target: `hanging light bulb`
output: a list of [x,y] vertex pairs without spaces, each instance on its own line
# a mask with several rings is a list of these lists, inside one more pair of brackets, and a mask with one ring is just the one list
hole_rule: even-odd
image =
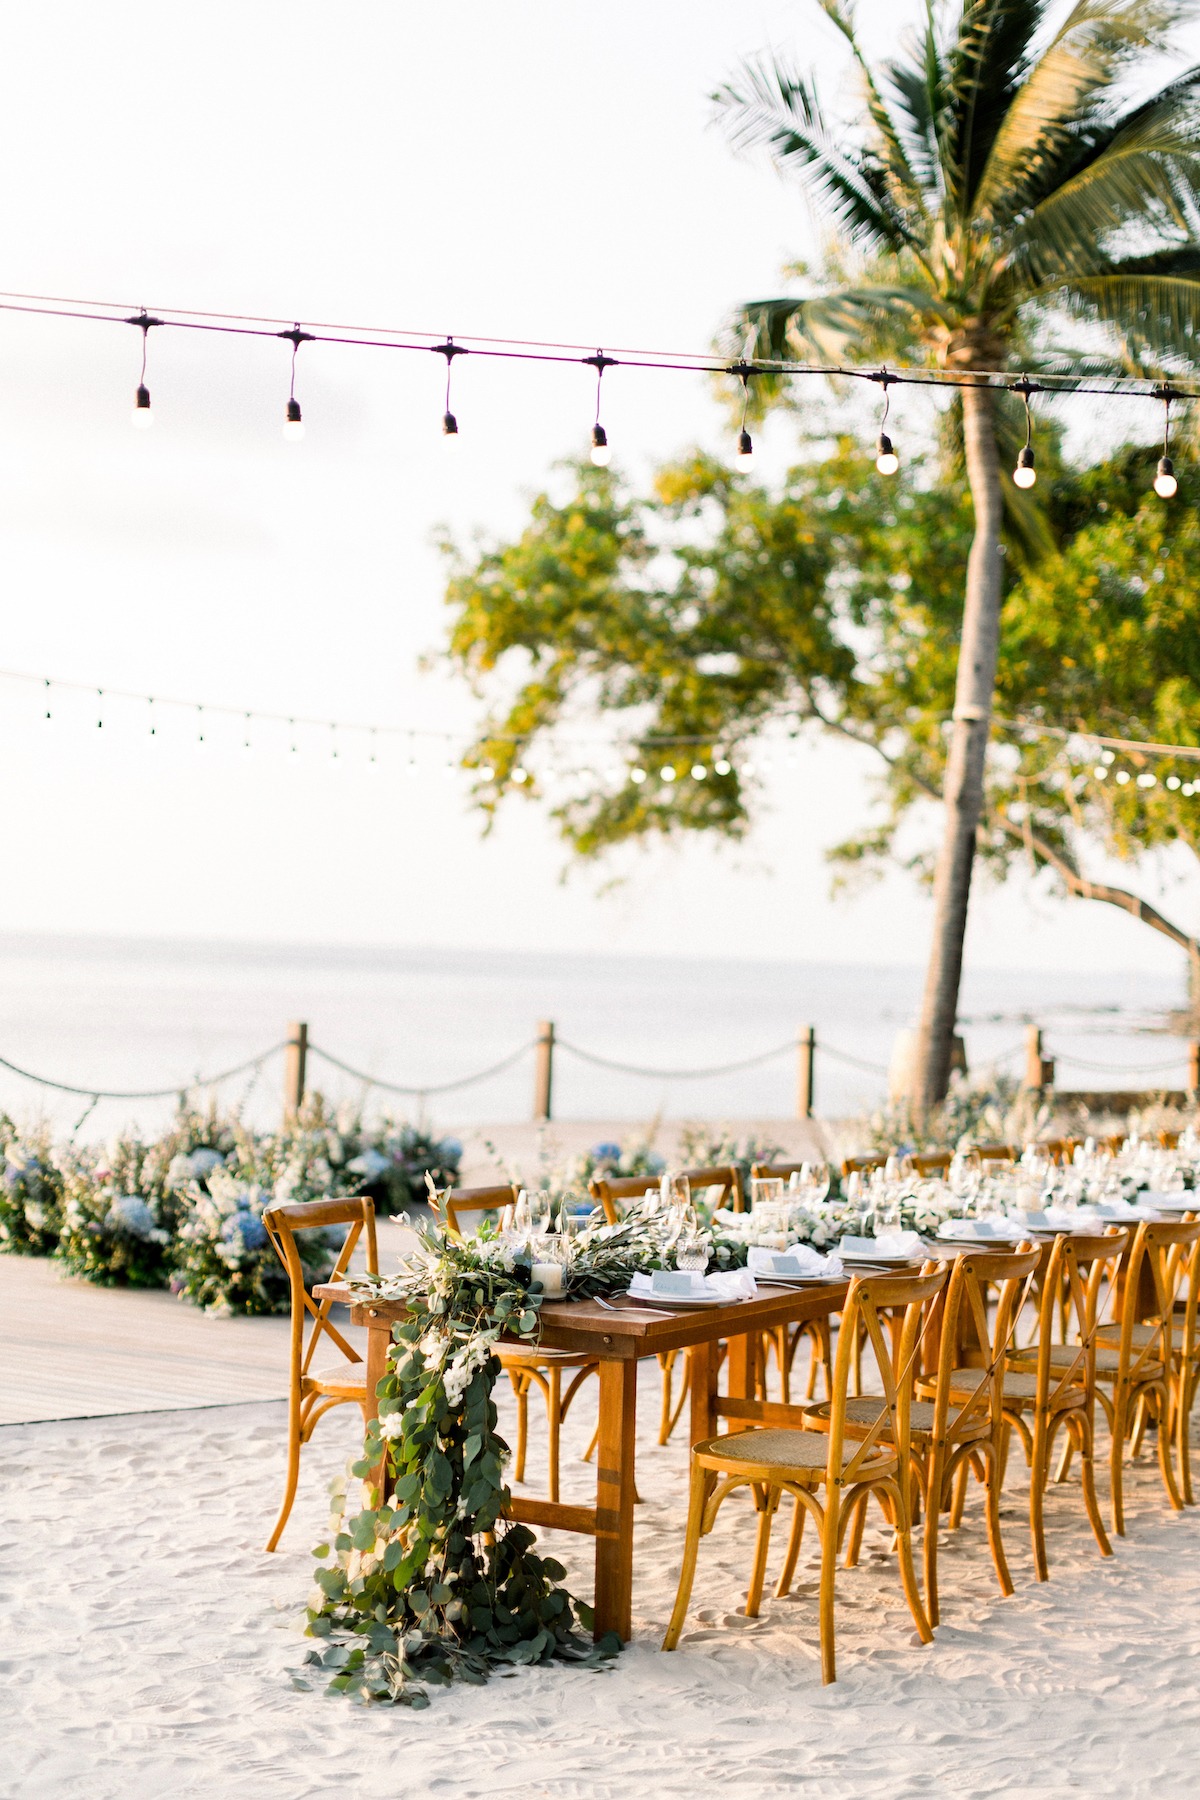
[[450,446],[457,443],[459,432],[458,422],[451,408],[451,375],[453,360],[458,355],[468,353],[465,347],[456,345],[450,336],[443,343],[431,347],[435,353],[442,354],[446,361],[446,378],[442,430],[443,442]]
[[295,396],[297,358],[299,347],[303,342],[312,341],[312,335],[302,330],[297,323],[289,330],[282,331],[278,335],[292,344],[290,390],[285,412],[285,419],[282,430],[285,441],[296,444],[304,439],[304,427],[300,405]]
[[876,448],[876,469],[881,475],[888,476],[895,474],[900,466],[900,460],[885,429],[890,408],[890,398],[889,387],[893,379],[884,368],[872,378],[881,384],[884,397],[884,402]]
[[146,381],[148,349],[148,331],[162,321],[152,317],[143,309],[142,313],[131,318],[128,322],[138,327],[142,332],[142,354],[141,371],[135,395],[135,405],[131,415],[131,423],[137,429],[149,429],[154,423],[149,390]]
[[634,784],[641,785],[647,780],[647,771],[640,766],[634,766],[630,771],[630,779]]
[[1039,385],[1023,376],[1013,385],[1011,390],[1021,393],[1024,402],[1027,431],[1026,441],[1019,453],[1012,479],[1016,487],[1027,490],[1034,486],[1037,478],[1032,440],[1033,425],[1030,404],[1030,393],[1039,390]]
[[597,369],[595,416],[591,432],[590,460],[594,466],[601,468],[609,466],[611,453],[605,428],[600,421],[601,397],[601,383],[606,367],[615,366],[615,359],[606,356],[602,349],[598,349],[595,355],[583,358],[584,363]]
[[1170,405],[1175,395],[1169,384],[1161,383],[1154,392],[1164,403],[1163,453],[1158,461],[1153,487],[1154,491],[1160,498],[1171,499],[1178,493],[1178,482],[1169,450]]
[[743,358],[736,364],[732,365],[727,372],[738,376],[743,385],[743,407],[737,444],[737,458],[745,466],[752,461],[754,454],[753,442],[747,427],[749,392],[749,378],[758,371]]
[[706,780],[708,773],[707,767],[701,763],[694,763],[691,768],[690,773],[693,780],[699,781]]
[[715,762],[714,767],[714,772],[719,776],[728,776],[732,771],[732,765],[728,759],[722,757]]

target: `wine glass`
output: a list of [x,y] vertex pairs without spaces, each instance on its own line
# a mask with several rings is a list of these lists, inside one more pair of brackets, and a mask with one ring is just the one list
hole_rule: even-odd
[[530,1197],[528,1189],[520,1188],[517,1198],[511,1210],[511,1229],[517,1236],[529,1236],[532,1230],[532,1223]]
[[663,1176],[660,1189],[663,1206],[669,1208],[673,1206],[683,1208],[690,1206],[691,1202],[690,1182],[688,1176],[669,1173]]
[[763,1204],[782,1202],[785,1190],[783,1178],[763,1177],[752,1177],[751,1182],[751,1208],[756,1209]]
[[534,1233],[545,1235],[549,1231],[551,1222],[551,1197],[548,1190],[542,1189],[526,1190],[530,1227]]

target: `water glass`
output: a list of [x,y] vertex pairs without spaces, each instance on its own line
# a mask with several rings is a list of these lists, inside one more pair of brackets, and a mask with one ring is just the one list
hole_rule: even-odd
[[751,1204],[754,1209],[765,1203],[777,1203],[783,1200],[785,1189],[783,1178],[754,1177],[751,1180]]
[[707,1268],[710,1250],[709,1241],[703,1234],[690,1230],[680,1237],[676,1245],[675,1254],[676,1267],[682,1272],[704,1273]]

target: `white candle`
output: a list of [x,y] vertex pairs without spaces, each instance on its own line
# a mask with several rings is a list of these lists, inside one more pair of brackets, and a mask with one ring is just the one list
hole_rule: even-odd
[[561,1295],[563,1291],[563,1269],[561,1264],[556,1262],[533,1262],[531,1269],[532,1280],[539,1282],[544,1296],[549,1297]]

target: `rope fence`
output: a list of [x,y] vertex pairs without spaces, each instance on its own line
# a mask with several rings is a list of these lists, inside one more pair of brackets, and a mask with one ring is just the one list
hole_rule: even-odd
[[[363,1070],[308,1039],[307,1024],[292,1022],[286,1038],[242,1062],[216,1073],[150,1089],[109,1089],[99,1085],[70,1083],[46,1077],[0,1055],[0,1068],[34,1085],[89,1100],[83,1119],[103,1100],[123,1101],[179,1099],[251,1073],[256,1079],[266,1064],[281,1053],[285,1054],[284,1105],[287,1115],[298,1111],[306,1091],[308,1056],[313,1056],[368,1089],[422,1101],[486,1083],[512,1070],[532,1053],[534,1060],[534,1119],[550,1119],[555,1051],[560,1050],[587,1066],[644,1081],[667,1082],[712,1080],[745,1073],[792,1055],[796,1056],[796,1116],[814,1117],[815,1075],[818,1046],[815,1026],[803,1026],[795,1037],[754,1055],[712,1066],[657,1068],[605,1056],[557,1037],[553,1021],[540,1021],[536,1034],[499,1060],[468,1074],[443,1082],[403,1083]],[[1200,1042],[1187,1043],[1168,1060],[1147,1065],[1098,1062],[1066,1052],[1055,1057],[1045,1055],[1042,1029],[1030,1024],[1024,1041],[979,1062],[978,1069],[995,1069],[1023,1053],[1026,1059],[1023,1086],[1045,1092],[1054,1091],[1056,1063],[1121,1079],[1127,1085],[1113,1092],[1129,1092],[1134,1082],[1186,1069],[1185,1092],[1200,1092]],[[889,1076],[888,1067],[820,1040],[819,1055],[853,1071],[879,1079]],[[1072,1094],[1056,1089],[1065,1100]]]

